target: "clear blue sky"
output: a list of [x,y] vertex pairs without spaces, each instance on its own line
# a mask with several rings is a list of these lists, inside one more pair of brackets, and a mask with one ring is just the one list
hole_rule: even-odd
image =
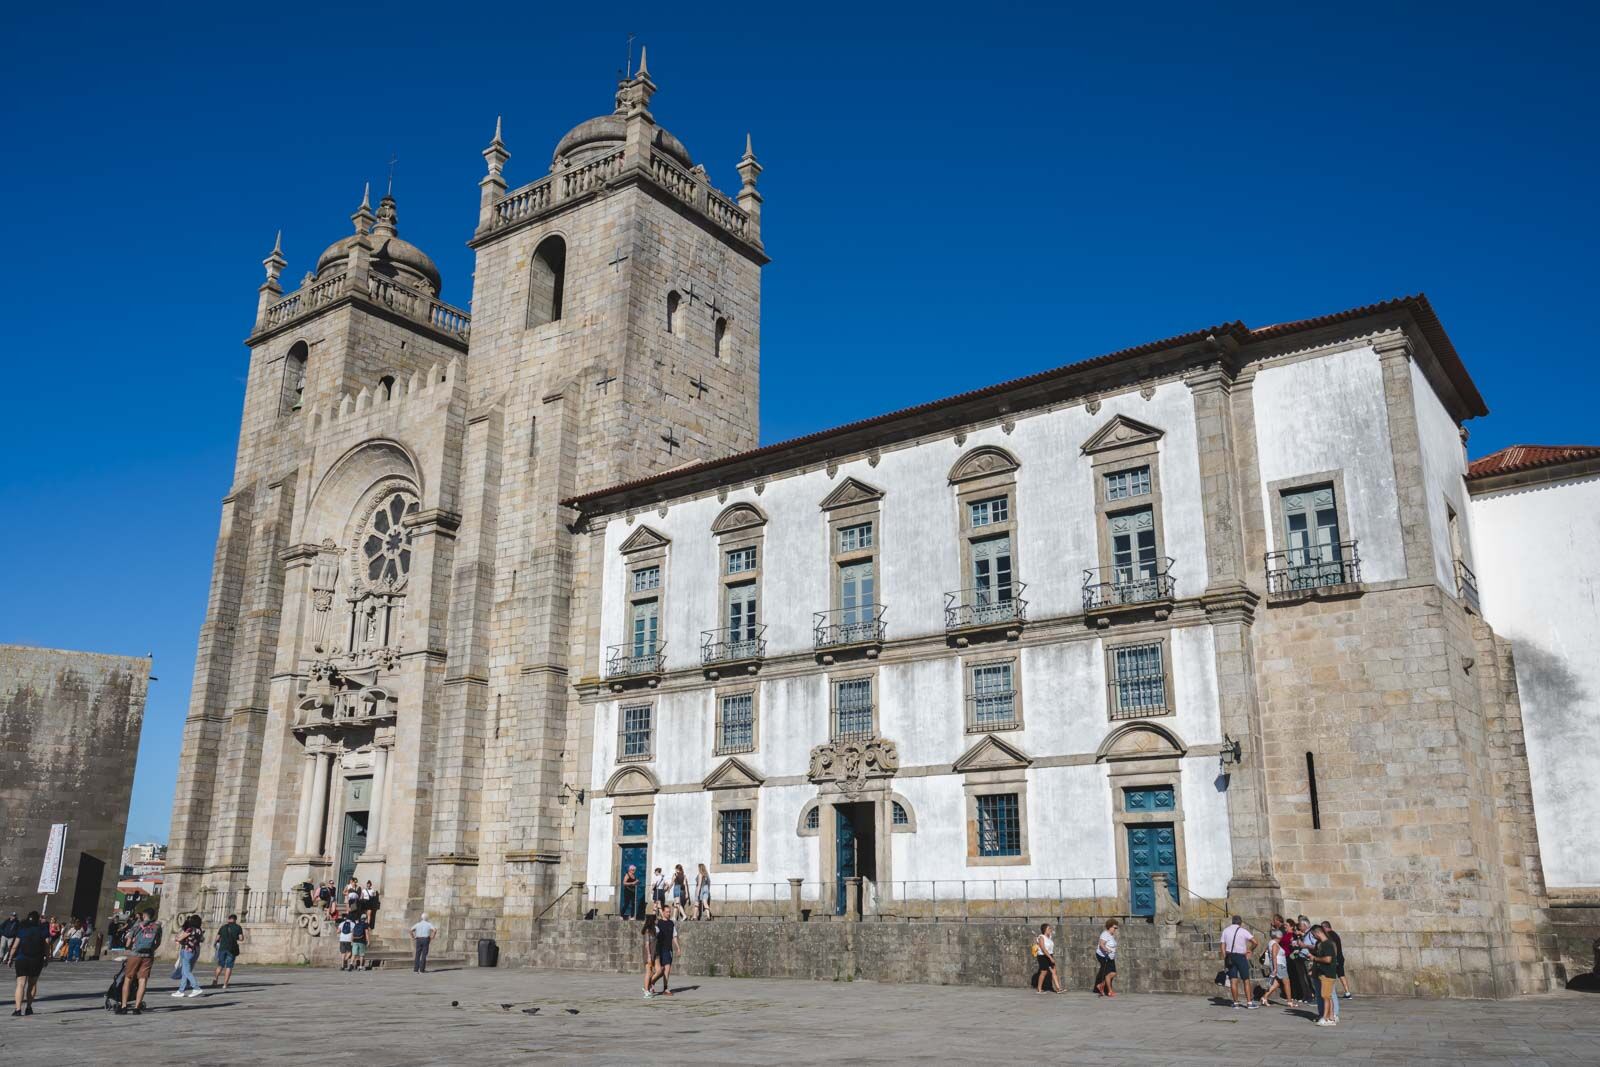
[[[156,656],[129,837],[164,840],[222,496],[229,487],[260,263],[280,226],[293,280],[348,226],[364,180],[380,183],[394,151],[402,233],[436,257],[449,301],[467,302],[482,148],[503,113],[513,185],[539,177],[560,134],[583,118],[608,111],[628,30],[649,44],[657,115],[728,190],[748,130],[765,169],[762,439],[768,442],[1232,318],[1258,326],[1426,290],[1495,413],[1470,425],[1475,456],[1513,442],[1600,442],[1596,417],[1598,85],[1593,6],[1342,5],[1326,15],[1281,6],[1123,5],[1092,13],[1008,4],[864,14],[875,4],[780,15],[757,3],[671,13],[662,5],[577,30],[552,24],[549,5],[413,5],[90,7],[16,4],[0,16],[6,162],[0,169],[0,305],[4,312],[4,417],[0,419],[0,641]],[[812,367],[848,368],[851,389],[823,388]]]

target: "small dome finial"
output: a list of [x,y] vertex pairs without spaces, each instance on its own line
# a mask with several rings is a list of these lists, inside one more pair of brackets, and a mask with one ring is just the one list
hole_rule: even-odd
[[364,185],[363,198],[357,210],[351,217],[357,235],[366,235],[371,229],[374,218],[370,205],[370,181]]

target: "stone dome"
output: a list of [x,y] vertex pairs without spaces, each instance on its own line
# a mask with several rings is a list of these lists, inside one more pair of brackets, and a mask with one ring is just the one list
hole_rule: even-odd
[[[373,249],[371,260],[374,269],[403,283],[419,287],[437,297],[441,289],[441,275],[434,261],[418,247],[398,237],[396,230],[397,218],[395,202],[391,196],[386,196],[380,201],[376,224],[367,238]],[[359,236],[353,234],[335,242],[322,252],[316,263],[316,274],[320,278],[325,269],[344,263]]]
[[[625,141],[627,120],[623,113],[616,112],[586,120],[573,128],[559,141],[551,161],[555,163],[565,159],[572,163],[580,163],[593,156],[620,148]],[[693,161],[687,148],[679,139],[663,128],[656,127],[653,139],[653,145],[687,167],[693,167]]]

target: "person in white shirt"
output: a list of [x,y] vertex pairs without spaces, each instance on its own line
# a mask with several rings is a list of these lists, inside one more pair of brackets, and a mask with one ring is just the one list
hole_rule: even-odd
[[[1250,985],[1250,970],[1249,957],[1257,940],[1243,924],[1242,917],[1233,914],[1231,924],[1223,929],[1220,940],[1221,953],[1232,996],[1233,1008],[1256,1008]],[[1244,1002],[1240,1003],[1242,993]]]
[[414,952],[413,969],[414,973],[425,973],[427,960],[431,940],[438,928],[429,921],[426,913],[422,913],[418,922],[410,928]]
[[347,916],[338,925],[338,946],[341,957],[341,971],[351,970],[354,932],[355,922]]
[[1057,966],[1054,954],[1053,927],[1051,923],[1043,923],[1040,928],[1040,933],[1033,942],[1032,951],[1037,963],[1038,970],[1032,983],[1037,993],[1046,993],[1045,982],[1049,978],[1055,993],[1062,993]]
[[1117,936],[1120,926],[1116,919],[1107,919],[1103,932],[1099,936],[1095,954],[1098,966],[1097,976],[1094,988],[1096,992],[1110,998],[1115,998],[1114,983],[1117,970],[1116,966]]
[[666,894],[668,883],[661,867],[655,868],[652,884],[652,901],[661,907],[666,905]]

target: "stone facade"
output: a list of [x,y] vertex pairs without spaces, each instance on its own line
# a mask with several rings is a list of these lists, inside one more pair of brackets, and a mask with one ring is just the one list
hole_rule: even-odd
[[69,824],[58,895],[51,897],[49,912],[61,916],[108,917],[118,877],[151,664],[149,658],[0,645],[0,912],[36,910],[42,904],[36,889],[52,823]]
[[430,909],[457,940],[519,926],[553,893],[572,832],[561,797],[570,699],[570,589],[582,576],[561,498],[757,444],[761,265],[759,166],[746,141],[737,197],[726,197],[648,110],[655,87],[644,67],[618,87],[615,112],[583,123],[562,139],[547,176],[509,192],[502,175],[510,154],[498,128],[485,154],[471,315],[441,300],[442,278],[427,255],[401,238],[396,200],[362,198],[351,235],[328,246],[294,292],[284,295],[281,242],[263,262],[235,477],[224,506],[174,808],[166,890],[183,906],[352,874],[378,883],[392,915]]
[[[722,902],[751,914],[866,912],[885,919],[942,918],[954,897],[986,917],[1157,914],[1151,952],[1182,989],[1224,909],[1333,918],[1374,991],[1501,996],[1550,986],[1550,939],[1516,669],[1456,577],[1472,546],[1460,424],[1487,409],[1433,311],[1420,296],[1260,330],[1229,323],[778,445],[758,446],[761,169],[746,141],[737,197],[724,196],[650,110],[655,87],[644,67],[617,88],[616,108],[563,136],[546,177],[510,190],[501,129],[483,152],[471,316],[445,303],[432,260],[399,237],[396,201],[361,202],[354,225],[287,296],[276,246],[258,300],[238,464],[223,514],[174,816],[167,891],[184,903],[239,899],[294,911],[293,886],[350,873],[379,885],[389,916],[431,912],[450,952],[495,935],[515,962],[622,935],[554,929],[551,910],[615,911],[624,863],[708,865]],[[920,933],[866,956],[910,960]],[[833,923],[800,937],[826,959]],[[970,937],[977,975],[987,933]]]

